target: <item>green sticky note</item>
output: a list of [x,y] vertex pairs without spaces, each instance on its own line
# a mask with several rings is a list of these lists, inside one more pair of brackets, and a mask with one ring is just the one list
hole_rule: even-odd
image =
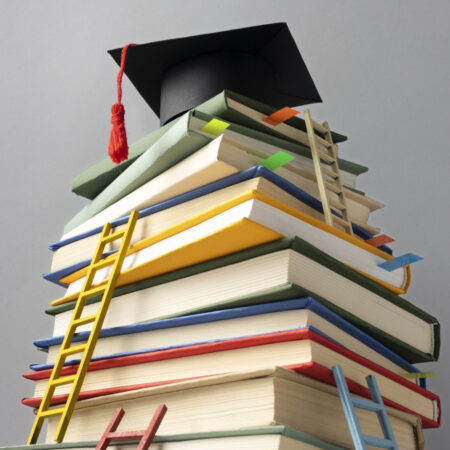
[[229,123],[216,119],[212,119],[212,120],[202,127],[200,131],[211,134],[216,136],[222,133],[225,129],[229,127],[230,125]]
[[399,374],[403,377],[407,379],[429,378],[437,378],[437,374],[436,374],[433,372],[414,372],[410,373],[405,373]]
[[258,164],[263,166],[269,170],[274,170],[284,165],[294,159],[294,156],[288,154],[282,151],[280,151],[264,160],[260,163]]

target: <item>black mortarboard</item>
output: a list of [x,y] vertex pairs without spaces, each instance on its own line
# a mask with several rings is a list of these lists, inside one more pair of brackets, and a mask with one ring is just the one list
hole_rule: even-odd
[[[202,103],[225,89],[234,91],[275,107],[298,106],[322,101],[286,23],[275,23],[246,28],[137,45],[129,48],[124,72],[152,109],[160,117],[161,125]],[[117,63],[121,63],[121,48],[108,51]]]

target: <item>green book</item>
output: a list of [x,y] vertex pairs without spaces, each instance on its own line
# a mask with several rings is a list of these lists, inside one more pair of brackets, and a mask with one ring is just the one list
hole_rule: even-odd
[[[153,440],[154,443],[160,443],[185,442],[191,448],[214,449],[216,439],[222,450],[229,443],[229,449],[234,450],[246,444],[245,448],[259,448],[259,444],[271,445],[266,441],[273,442],[273,450],[283,449],[302,450],[317,448],[327,450],[344,450],[343,448],[326,442],[310,435],[282,425],[271,426],[239,429],[239,430],[216,431],[197,433],[170,435],[157,435]],[[77,442],[73,442],[38,444],[32,446],[33,450],[89,449],[97,447],[98,441],[81,441]],[[30,446],[21,445],[19,446],[0,447],[0,450],[30,450]],[[119,442],[112,444],[115,447],[122,445],[129,445],[135,447],[139,441],[129,441],[121,443]],[[167,445],[167,449],[182,449],[179,445],[173,446]],[[278,439],[274,438],[277,435]]]
[[109,157],[96,164],[75,177],[72,183],[72,192],[84,197],[92,200],[101,192],[116,178],[127,168],[155,142],[173,126],[174,126],[179,119],[176,119],[156,130],[129,146],[128,159],[116,165]]
[[64,229],[64,233],[67,233],[115,202],[174,165],[211,141],[211,138],[190,130],[189,125],[191,113],[186,113],[171,127],[164,133],[137,158],[99,194],[74,217],[69,222]]
[[[196,110],[219,116],[225,120],[237,123],[265,133],[291,140],[295,142],[297,141],[278,131],[276,127],[267,127],[258,120],[252,118],[252,110],[268,116],[280,109],[268,105],[248,97],[229,90],[225,90],[214,97],[195,108]],[[298,116],[294,116],[283,123],[306,133],[306,126],[305,121]],[[338,143],[347,140],[347,137],[339,133],[332,131],[333,142]]]
[[[173,313],[165,316],[142,317],[142,321],[153,320],[216,310],[310,296],[385,345],[411,363],[431,361],[438,359],[440,344],[440,326],[436,319],[411,303],[330,256],[298,237],[285,238],[228,255],[125,286],[118,287],[114,292],[113,297],[126,296],[116,301],[118,305],[123,301],[131,311],[134,304],[131,299],[136,291],[147,290],[137,301],[139,306],[143,307],[143,298],[149,298],[154,308],[159,300],[152,292],[152,288],[163,284],[177,281],[180,291],[180,297],[184,295],[185,301],[178,303]],[[211,293],[204,305],[193,307],[187,307],[187,295],[200,296],[200,290],[188,295],[190,283],[189,277],[208,272],[203,283],[206,292],[211,292],[211,287],[208,283],[214,284],[214,280],[227,285],[227,296],[216,301]],[[236,272],[228,271],[229,281],[224,281],[223,267],[236,264],[236,271],[252,289],[243,297],[240,288],[236,287],[236,293],[232,290]],[[56,315],[73,309],[75,301],[46,309],[49,315]],[[346,298],[360,299],[365,302],[360,310],[352,309]],[[120,313],[119,306],[114,307],[114,299],[109,312],[109,317],[112,323],[115,314]],[[262,289],[258,277],[274,279],[273,283]],[[87,305],[100,301],[100,296],[87,299]],[[413,337],[421,330],[422,334],[419,340],[422,349],[417,348],[418,341]],[[271,273],[275,265],[279,271],[279,278],[273,277]],[[265,257],[264,266],[256,262],[258,257]],[[404,330],[399,334],[396,330],[400,328],[402,323]],[[120,326],[119,322],[107,326]],[[301,264],[302,269],[296,269],[297,264]],[[286,250],[292,250],[286,258]],[[186,279],[184,285],[178,281]],[[391,316],[387,315],[389,311],[393,311]],[[200,286],[198,279],[195,286]]]
[[[202,127],[215,117],[199,111],[190,111],[179,118],[176,123],[161,136],[138,158],[124,171],[116,178],[89,204],[84,207],[64,228],[65,235],[73,230],[72,234],[77,234],[76,228],[83,223],[117,201],[201,148],[217,136],[201,131]],[[223,134],[258,149],[258,144],[262,142],[271,145],[276,151],[280,149],[291,152],[309,162],[311,155],[309,148],[300,144],[289,141],[231,122]],[[347,161],[340,160],[341,174],[344,185],[354,184],[356,176],[354,168],[355,164]]]
[[[74,178],[72,185],[72,192],[92,200],[97,196],[140,156],[162,136],[170,130],[181,118],[177,118],[130,146],[128,160],[116,165],[108,158],[83,172]],[[198,107],[196,110],[259,132],[254,138],[288,149],[288,142],[303,148],[304,154],[311,158],[308,146],[303,146],[280,133],[266,127],[228,106],[228,99],[234,99],[251,108],[267,114],[274,112],[274,108],[246,97],[228,91],[224,91]],[[368,171],[367,167],[351,162],[339,159],[339,167],[357,176]],[[302,131],[306,130],[303,119],[295,117],[290,119],[286,123]],[[335,142],[341,142],[347,138],[340,134],[332,132]],[[276,140],[270,140],[269,137],[276,137]],[[268,137],[263,139],[260,135]]]

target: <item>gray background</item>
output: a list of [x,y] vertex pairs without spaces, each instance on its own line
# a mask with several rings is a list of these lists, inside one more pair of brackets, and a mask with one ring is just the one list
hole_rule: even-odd
[[[322,105],[312,106],[313,118],[329,121],[333,128],[349,136],[349,141],[340,146],[341,156],[368,166],[371,171],[358,179],[358,187],[387,206],[373,215],[370,222],[398,240],[394,245],[397,255],[411,250],[426,259],[413,266],[413,284],[406,298],[439,318],[442,324],[442,349],[440,362],[424,365],[423,370],[438,372],[440,378],[430,381],[431,389],[442,396],[444,421],[441,429],[426,432],[428,447],[435,449],[448,448],[446,429],[448,425],[450,347],[447,343],[450,308],[448,296],[449,272],[448,211],[450,158],[449,145],[449,2],[431,1],[244,1],[227,0],[143,1],[63,1],[59,0],[19,1],[0,1],[0,189],[2,216],[0,223],[2,303],[1,316],[1,360],[0,445],[25,443],[32,423],[31,409],[20,405],[20,398],[32,395],[32,384],[20,378],[30,362],[42,362],[44,357],[33,348],[32,340],[51,335],[53,321],[43,313],[50,300],[63,295],[64,290],[41,279],[41,274],[49,270],[51,258],[47,245],[60,237],[64,224],[87,202],[70,191],[72,177],[106,156],[110,106],[115,100],[115,80],[117,68],[105,50],[131,42],[138,43],[279,21],[287,21],[324,101]],[[158,120],[128,82],[124,79],[124,93],[129,141],[133,142],[158,126]]]

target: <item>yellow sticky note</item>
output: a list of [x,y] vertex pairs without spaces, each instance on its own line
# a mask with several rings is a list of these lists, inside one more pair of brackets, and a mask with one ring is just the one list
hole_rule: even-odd
[[209,122],[201,128],[201,131],[207,133],[217,136],[223,132],[224,130],[230,126],[230,124],[228,123],[214,118]]

